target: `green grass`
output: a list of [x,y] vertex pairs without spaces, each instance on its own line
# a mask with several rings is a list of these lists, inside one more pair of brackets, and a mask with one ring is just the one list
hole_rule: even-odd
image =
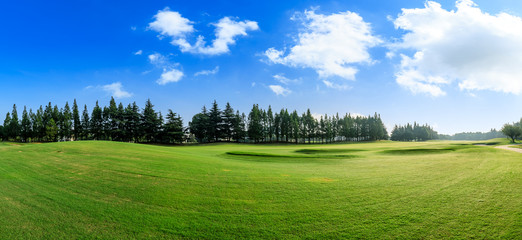
[[479,144],[486,145],[494,146],[503,145],[512,144],[511,140],[507,138],[496,138],[494,139],[488,140],[472,143],[475,145]]
[[522,237],[522,154],[494,148],[490,146],[474,146],[472,142],[451,142],[439,141],[416,143],[379,142],[373,143],[322,145],[247,145],[225,144],[173,147],[110,142],[94,141],[39,144],[22,144],[0,143],[0,239],[75,239],[79,238],[96,239],[188,239],[296,239],[300,238],[317,239],[357,238],[362,239],[439,239],[443,238],[516,239]]

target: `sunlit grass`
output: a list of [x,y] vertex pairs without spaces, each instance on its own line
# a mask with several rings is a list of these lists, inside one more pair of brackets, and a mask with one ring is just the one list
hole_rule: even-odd
[[[321,145],[247,145],[225,144],[174,147],[96,141],[40,144],[22,144],[0,143],[0,239],[67,238],[95,238],[116,239],[143,238],[262,239],[285,238],[335,239],[342,238],[437,238],[515,239],[522,235],[522,154],[488,146],[474,146],[472,142],[447,142],[441,141],[410,143],[381,142],[373,143]],[[502,138],[489,142],[503,142]]]

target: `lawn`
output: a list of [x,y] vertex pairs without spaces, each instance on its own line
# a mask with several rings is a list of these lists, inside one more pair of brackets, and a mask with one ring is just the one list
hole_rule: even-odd
[[122,239],[140,238],[267,239],[279,238],[292,239],[376,238],[385,239],[404,238],[425,239],[458,238],[516,239],[522,235],[522,155],[515,152],[497,149],[492,146],[476,146],[471,142],[438,141],[417,143],[388,142],[321,145],[252,145],[223,144],[192,146],[160,146],[113,142],[92,141],[36,144],[0,143],[0,239],[64,238],[71,239],[83,238]]

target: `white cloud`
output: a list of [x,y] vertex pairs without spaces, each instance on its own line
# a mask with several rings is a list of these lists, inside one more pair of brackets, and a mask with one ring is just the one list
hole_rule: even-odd
[[269,85],[269,87],[276,95],[280,95],[285,96],[291,93],[291,91],[289,89],[285,88],[280,85]]
[[207,75],[213,75],[218,73],[219,71],[219,66],[216,66],[214,69],[210,70],[206,70],[200,71],[195,73],[194,76]]
[[390,52],[386,52],[386,58],[391,59],[393,59],[395,56],[396,55],[395,52],[389,51]]
[[186,34],[194,32],[193,23],[189,19],[182,17],[179,12],[172,11],[168,8],[163,9],[165,10],[160,10],[154,17],[155,21],[149,23],[149,29],[156,31],[165,36],[169,36],[177,39],[181,38],[185,38]]
[[207,45],[203,36],[199,35],[197,38],[196,43],[192,45],[187,39],[188,34],[195,32],[192,22],[188,18],[183,18],[179,12],[170,11],[168,8],[160,11],[154,17],[155,20],[149,24],[149,28],[160,33],[161,37],[168,36],[172,38],[171,44],[179,47],[182,52],[186,52],[209,55],[218,55],[228,53],[230,45],[234,45],[238,36],[247,36],[247,31],[259,30],[257,22],[248,20],[244,21],[235,21],[228,17],[224,17],[216,23],[212,24],[216,27],[215,34],[215,39],[213,40],[211,45]]
[[483,12],[470,0],[458,0],[456,4],[457,9],[450,11],[441,8],[441,4],[430,1],[426,2],[425,7],[420,9],[403,9],[401,14],[394,21],[396,28],[407,31],[402,37],[401,41],[390,46],[391,51],[409,50],[413,49],[415,53],[411,56],[401,54],[400,70],[396,74],[397,83],[415,93],[423,93],[435,96],[442,96],[446,94],[442,88],[456,82],[461,90],[489,90],[517,94],[522,93],[522,44],[522,18],[505,13],[493,15]]
[[351,89],[351,87],[345,84],[338,84],[327,80],[323,80],[323,83],[329,88],[335,89],[338,90],[346,90]]
[[142,55],[143,51],[141,50],[139,50],[135,52],[134,55]]
[[183,78],[184,74],[182,71],[175,68],[179,64],[171,62],[167,57],[163,55],[158,53],[153,53],[155,54],[150,54],[148,57],[150,63],[152,64],[157,68],[161,68],[163,71],[160,77],[160,78],[155,82],[160,85],[165,85],[168,83],[177,82]]
[[121,82],[117,82],[110,84],[101,86],[101,89],[105,91],[112,96],[118,99],[121,98],[127,98],[132,96],[132,93],[126,92],[128,91],[123,90],[123,86],[122,86]]
[[277,74],[273,76],[274,79],[279,82],[286,85],[290,84],[294,84],[299,83],[300,80],[298,79],[290,79],[280,74]]
[[177,82],[184,76],[184,73],[179,70],[175,69],[169,70],[164,69],[164,70],[157,82],[160,85],[164,85],[168,83]]
[[162,68],[169,64],[169,62],[167,58],[161,54],[157,53],[152,54],[148,55],[149,62],[154,65]]
[[368,49],[377,45],[383,42],[377,37],[372,35],[370,24],[366,23],[358,14],[349,11],[328,15],[317,14],[312,10],[303,12],[302,16],[294,19],[301,19],[304,27],[298,34],[296,45],[290,48],[287,54],[283,51],[278,50],[271,48],[265,51],[265,55],[271,63],[281,64],[293,67],[313,68],[322,78],[336,76],[353,81],[358,70],[354,65],[362,63],[370,64],[373,62],[369,53]]

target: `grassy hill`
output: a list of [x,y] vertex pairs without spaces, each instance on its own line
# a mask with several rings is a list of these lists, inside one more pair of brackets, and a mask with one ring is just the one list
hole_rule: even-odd
[[212,238],[216,239],[326,238],[463,238],[514,239],[522,236],[522,155],[488,146],[475,146],[468,142],[444,142],[402,143],[389,142],[327,145],[245,145],[225,144],[173,147],[97,141],[38,144],[22,144],[0,143],[0,239],[67,238],[103,238],[110,239],[149,238]]

